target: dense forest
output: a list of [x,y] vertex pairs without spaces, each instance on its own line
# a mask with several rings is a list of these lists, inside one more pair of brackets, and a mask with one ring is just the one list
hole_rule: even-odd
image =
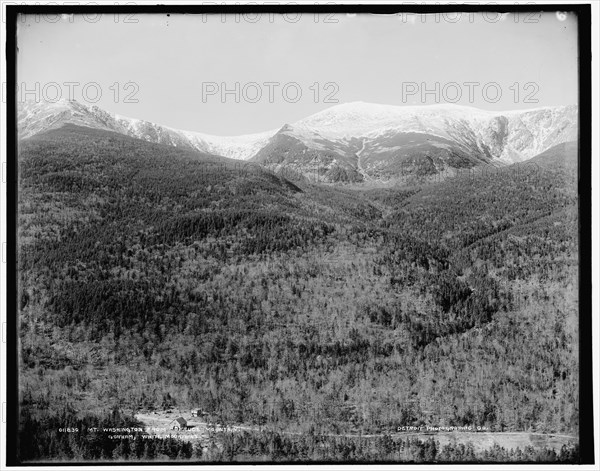
[[[577,148],[573,143],[556,149],[554,158],[534,159],[534,164],[401,187],[327,186],[218,157],[150,143],[108,132],[69,125],[19,142],[19,236],[20,454],[23,460],[170,459],[221,461],[283,460],[450,461],[577,461],[577,444],[560,450],[492,448],[486,451],[388,435],[405,426],[478,426],[494,431],[578,434]],[[221,432],[217,448],[207,449],[174,438],[112,441],[80,433],[60,434],[59,427],[136,426],[135,412],[199,408],[226,424],[260,424],[261,432]]]

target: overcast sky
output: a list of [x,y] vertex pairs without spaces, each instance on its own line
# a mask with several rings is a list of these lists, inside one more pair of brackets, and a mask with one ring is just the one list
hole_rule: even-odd
[[[18,81],[32,90],[38,81],[40,97],[70,96],[85,103],[94,103],[109,111],[177,128],[219,135],[236,135],[278,128],[335,104],[356,101],[402,105],[415,105],[448,102],[494,110],[508,110],[577,103],[577,19],[553,13],[530,15],[523,12],[516,16],[479,13],[441,16],[323,15],[266,15],[255,17],[180,15],[88,16],[20,18],[18,29]],[[222,97],[223,87],[231,91]],[[70,81],[81,85],[63,85]]]

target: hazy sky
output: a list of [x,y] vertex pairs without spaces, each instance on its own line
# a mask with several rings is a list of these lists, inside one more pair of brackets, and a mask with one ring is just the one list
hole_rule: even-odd
[[[324,15],[302,14],[249,16],[151,15],[84,17],[21,17],[18,28],[18,81],[32,91],[39,82],[39,98],[70,97],[89,104],[93,102],[111,112],[152,121],[172,127],[220,135],[234,135],[275,129],[338,103],[357,101],[402,105],[413,105],[449,102],[487,109],[504,110],[577,103],[577,19],[552,13],[531,15],[522,12],[518,16],[475,13],[443,16]],[[222,97],[224,87],[232,92]]]

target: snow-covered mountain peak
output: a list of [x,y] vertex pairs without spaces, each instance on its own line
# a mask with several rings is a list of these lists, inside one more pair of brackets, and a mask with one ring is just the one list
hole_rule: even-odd
[[470,155],[477,155],[507,163],[525,160],[559,143],[577,139],[577,105],[550,107],[502,112],[485,110],[454,104],[441,104],[422,106],[400,106],[370,103],[358,101],[336,105],[278,129],[258,133],[234,136],[218,136],[192,131],[180,130],[140,119],[112,114],[94,105],[86,105],[75,101],[61,100],[54,102],[25,102],[19,104],[19,135],[23,138],[69,123],[112,131],[152,142],[190,149],[242,160],[251,159],[277,135],[284,135],[302,143],[308,149],[331,152],[352,157],[359,149],[362,141],[364,157],[369,152],[413,152],[407,147],[401,150],[403,139],[394,137],[415,133],[434,137],[441,146],[453,145]]
[[381,134],[387,130],[396,129],[403,129],[410,132],[429,132],[442,136],[446,136],[445,128],[449,120],[465,120],[470,121],[474,119],[485,120],[490,119],[495,113],[475,108],[451,104],[444,104],[421,106],[403,106],[387,105],[359,102],[352,102],[331,107],[301,120],[294,124],[313,129],[318,129],[321,135],[333,138],[354,137],[363,137]]
[[53,102],[43,101],[26,101],[19,103],[18,120],[20,137],[25,138],[44,131],[61,126],[68,123],[99,129],[105,129],[152,142],[186,148],[242,160],[249,159],[261,148],[277,130],[272,130],[254,134],[231,136],[215,136],[192,131],[180,130],[147,121],[108,112],[95,105],[88,105],[72,100],[61,99]]

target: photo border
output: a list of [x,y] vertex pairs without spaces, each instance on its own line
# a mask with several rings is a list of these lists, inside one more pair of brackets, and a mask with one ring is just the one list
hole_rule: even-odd
[[[17,38],[17,14],[113,14],[182,13],[193,14],[276,13],[371,13],[378,14],[415,13],[419,14],[453,12],[548,12],[565,11],[574,13],[578,16],[579,90],[579,150],[578,167],[579,189],[579,428],[580,464],[594,464],[594,426],[592,348],[592,270],[591,207],[592,133],[591,4],[571,4],[513,4],[459,5],[365,4],[231,5],[144,5],[6,5],[7,115],[7,292],[7,420],[6,449],[8,466],[146,466],[189,466],[194,462],[160,461],[111,462],[107,463],[75,462],[20,462],[16,454],[18,450],[18,426],[19,410],[18,403],[17,260],[17,208],[18,194],[16,76]],[[197,462],[205,466],[213,464],[234,466],[245,465],[325,465],[358,464],[354,461],[252,462]],[[359,462],[363,464],[383,465],[388,464],[407,464],[402,462]],[[470,465],[482,465],[486,462],[463,462]]]

